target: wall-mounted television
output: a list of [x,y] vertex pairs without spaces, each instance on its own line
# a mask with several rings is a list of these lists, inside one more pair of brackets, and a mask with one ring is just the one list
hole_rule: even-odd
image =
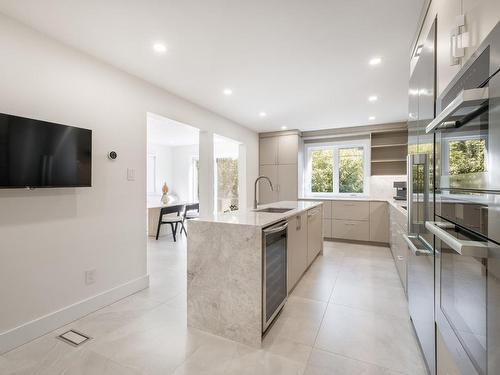
[[0,113],[0,188],[6,189],[15,188],[51,188],[74,187],[91,187],[92,150],[92,131],[87,129],[79,128]]

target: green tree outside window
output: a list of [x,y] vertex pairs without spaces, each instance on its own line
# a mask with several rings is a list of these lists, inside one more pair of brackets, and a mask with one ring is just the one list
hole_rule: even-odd
[[311,153],[312,168],[311,185],[311,192],[316,193],[329,193],[333,192],[333,150],[313,150]]
[[355,148],[343,148],[339,149],[339,193],[363,193],[363,177],[364,173],[363,162],[363,147],[357,147]]

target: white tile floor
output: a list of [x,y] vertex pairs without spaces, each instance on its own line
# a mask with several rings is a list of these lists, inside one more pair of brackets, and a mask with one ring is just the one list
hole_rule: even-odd
[[[150,288],[100,310],[0,357],[0,374],[74,375],[83,374],[93,375],[110,374],[128,375],[173,374],[305,374],[309,375],[356,374],[425,374],[424,365],[410,325],[406,301],[388,248],[326,242],[324,255],[318,258],[293,292],[286,306],[265,340],[262,349],[252,348],[186,327],[186,244],[184,236],[176,245],[167,237],[159,241],[149,240],[148,258],[151,281]],[[68,328],[73,328],[91,336],[92,340],[77,349],[54,338]]]

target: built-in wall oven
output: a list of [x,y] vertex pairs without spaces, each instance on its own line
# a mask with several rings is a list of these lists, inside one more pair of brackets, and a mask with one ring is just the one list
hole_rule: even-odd
[[285,221],[281,221],[263,229],[263,244],[262,248],[263,274],[263,299],[262,304],[263,308],[262,315],[262,332],[266,331],[285,304],[287,297],[287,231],[288,223]]
[[439,114],[427,127],[427,134],[435,134],[435,155],[434,220],[425,222],[426,227],[434,236],[434,245],[436,257],[435,302],[436,323],[442,337],[460,372],[464,374],[500,374],[500,116],[500,23],[489,36],[440,97],[437,104]]

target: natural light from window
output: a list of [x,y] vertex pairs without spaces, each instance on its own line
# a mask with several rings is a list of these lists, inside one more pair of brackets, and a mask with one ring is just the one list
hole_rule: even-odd
[[304,174],[304,180],[305,194],[310,196],[357,195],[361,195],[368,194],[368,180],[365,176],[369,176],[369,141],[348,141],[344,142],[313,143],[305,145],[305,159],[306,170]]

